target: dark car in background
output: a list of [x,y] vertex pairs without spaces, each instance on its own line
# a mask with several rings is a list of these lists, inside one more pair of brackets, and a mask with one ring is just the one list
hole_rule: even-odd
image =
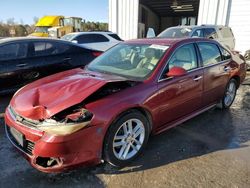
[[99,51],[79,46],[70,42],[65,41],[56,39],[42,38],[31,38],[24,37],[20,38],[8,38],[0,40],[0,94],[7,93],[11,92],[16,90],[22,86],[35,80],[58,72],[79,67],[84,66],[94,59],[94,58],[102,53]]

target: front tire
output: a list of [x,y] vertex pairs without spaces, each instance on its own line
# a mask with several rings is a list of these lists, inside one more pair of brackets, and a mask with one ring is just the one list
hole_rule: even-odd
[[226,87],[224,95],[222,99],[222,107],[223,109],[227,109],[230,108],[230,107],[234,101],[237,91],[237,81],[235,79],[231,79],[228,83]]
[[104,157],[107,162],[114,166],[121,167],[125,166],[135,159],[138,155],[139,156],[146,145],[150,132],[149,123],[147,119],[143,114],[136,110],[132,110],[122,115],[111,125],[105,138],[104,147]]

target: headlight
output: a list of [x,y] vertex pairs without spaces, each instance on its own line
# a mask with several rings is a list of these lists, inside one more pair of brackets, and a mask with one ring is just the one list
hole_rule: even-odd
[[76,112],[69,115],[66,115],[62,120],[58,121],[52,118],[53,119],[49,119],[45,120],[38,125],[37,124],[37,128],[49,134],[56,135],[68,135],[73,133],[89,125],[90,122],[93,116],[93,114],[85,109],[81,109],[80,111],[76,111]]
[[61,123],[55,122],[57,123],[43,122],[41,125],[37,126],[37,128],[43,131],[44,131],[49,134],[56,135],[66,135],[71,134],[89,125],[90,121],[86,122],[78,123]]

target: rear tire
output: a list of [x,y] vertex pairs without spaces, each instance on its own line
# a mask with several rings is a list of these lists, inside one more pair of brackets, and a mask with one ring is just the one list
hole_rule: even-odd
[[237,91],[237,81],[235,79],[231,79],[228,83],[225,90],[224,95],[221,102],[222,108],[222,109],[226,109],[230,108],[230,107],[234,101]]
[[120,167],[126,166],[128,164],[141,154],[147,143],[149,137],[150,129],[149,123],[146,117],[138,111],[132,110],[120,116],[110,127],[105,138],[104,145],[104,159],[113,166]]

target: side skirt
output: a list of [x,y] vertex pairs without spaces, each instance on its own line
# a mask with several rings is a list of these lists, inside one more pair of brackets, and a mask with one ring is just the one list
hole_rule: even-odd
[[216,107],[217,104],[212,104],[214,105],[211,105],[207,107],[200,110],[196,111],[189,115],[184,117],[185,118],[181,118],[177,120],[164,125],[155,130],[153,134],[155,134],[153,135],[159,134],[163,132],[180,124],[181,124],[186,121],[206,111],[214,107]]

